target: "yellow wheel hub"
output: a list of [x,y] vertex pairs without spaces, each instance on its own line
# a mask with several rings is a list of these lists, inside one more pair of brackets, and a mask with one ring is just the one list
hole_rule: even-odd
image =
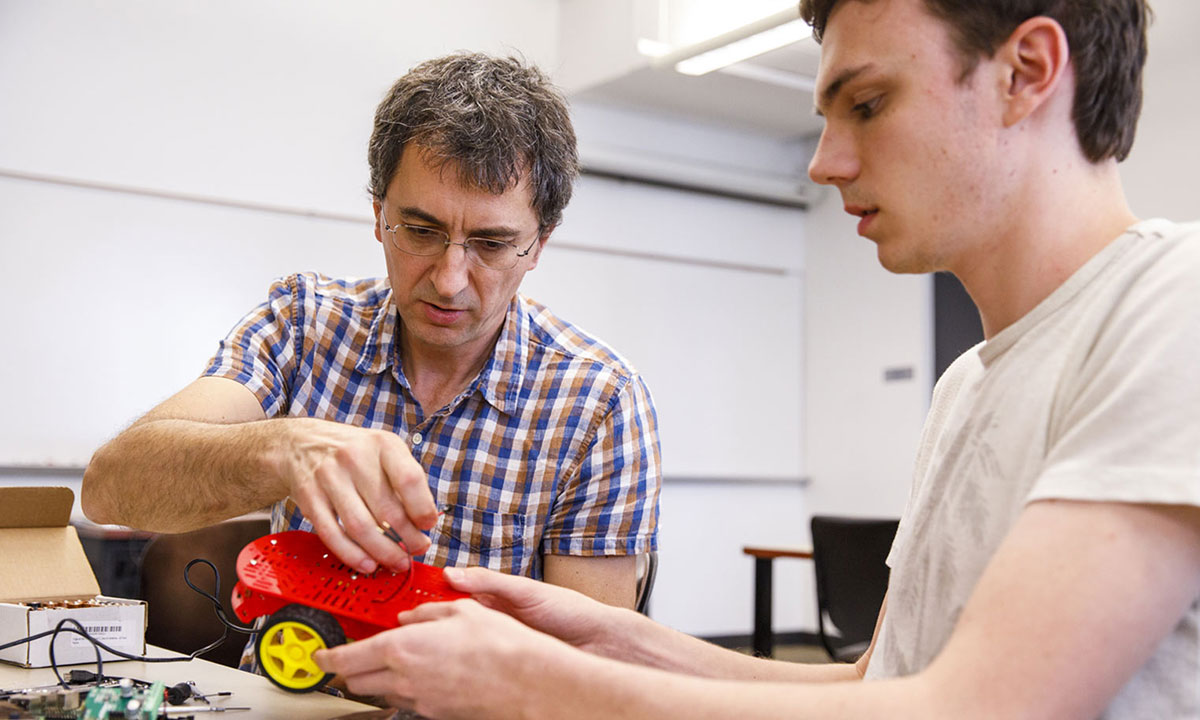
[[281,685],[297,690],[310,688],[320,683],[326,675],[312,659],[313,652],[327,647],[325,641],[312,629],[303,623],[289,620],[277,624],[270,629],[270,633],[261,635],[259,642],[260,657],[264,672]]

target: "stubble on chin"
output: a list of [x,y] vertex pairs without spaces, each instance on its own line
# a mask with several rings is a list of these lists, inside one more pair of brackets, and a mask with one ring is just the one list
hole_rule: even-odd
[[935,257],[930,253],[921,248],[905,248],[877,242],[877,258],[881,266],[886,270],[894,274],[925,274],[935,272],[941,269]]

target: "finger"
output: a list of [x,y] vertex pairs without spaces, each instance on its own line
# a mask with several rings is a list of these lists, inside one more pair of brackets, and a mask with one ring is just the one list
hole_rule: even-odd
[[531,600],[543,584],[529,578],[502,573],[481,567],[470,567],[466,568],[445,568],[444,576],[451,586],[460,591],[475,595],[492,595],[516,604],[525,604]]
[[387,668],[384,647],[388,630],[366,639],[330,648],[315,651],[312,655],[314,662],[325,672],[347,677],[383,670]]
[[[407,517],[418,530],[430,530],[436,525],[438,518],[437,506],[429,487],[424,470],[412,456],[407,447],[396,436],[389,436],[388,440],[381,449],[380,460],[386,478],[392,490],[399,498]],[[406,536],[405,541],[410,542]]]
[[344,462],[349,465],[355,481],[356,489],[380,532],[391,537],[359,537],[357,526],[349,531],[351,536],[380,563],[398,571],[407,571],[410,566],[410,554],[424,554],[431,542],[414,524],[401,498],[396,493],[384,463],[396,464],[387,457],[397,455],[395,447],[400,448],[401,460],[407,460],[415,470],[410,469],[406,483],[414,484],[424,495],[429,505],[435,507],[423,472],[394,435],[373,431],[376,442],[369,444],[369,458],[361,455],[345,458]]
[[419,555],[425,552],[430,544],[430,539],[414,526],[410,521],[402,507],[389,490],[385,496],[386,500],[381,502],[382,510],[379,505],[374,507],[374,514],[379,520],[379,531],[388,541],[398,545],[408,555]]
[[363,696],[381,696],[394,697],[403,701],[405,691],[403,677],[400,673],[389,669],[383,669],[346,677],[347,687],[352,693]]
[[397,614],[397,619],[400,625],[409,625],[422,622],[427,622],[447,618],[465,610],[460,604],[474,601],[463,599],[462,600],[446,601],[424,603],[410,610],[403,611]]
[[415,700],[397,695],[385,694],[383,697],[388,706],[392,708],[396,708],[409,711],[415,711]]
[[334,510],[327,501],[315,502],[296,499],[302,511],[312,524],[313,529],[329,549],[344,563],[365,573],[373,573],[377,566],[373,559],[348,536],[339,522]]
[[407,554],[416,555],[423,553],[429,544],[428,538],[418,529],[413,524],[399,500],[392,492],[390,487],[384,481],[378,489],[378,497],[371,501],[372,512],[378,520],[381,530],[389,541],[400,544],[402,548]]
[[[332,502],[345,536],[362,552],[366,554],[367,560],[357,563],[347,563],[366,573],[374,572],[378,563],[403,572],[409,568],[410,559],[406,551],[382,535],[377,517],[369,510],[362,494],[364,490],[371,495],[370,484],[380,482],[378,467],[372,470],[347,459],[346,466],[342,469],[345,479],[335,486],[339,489],[333,493]],[[342,558],[338,548],[330,547]]]

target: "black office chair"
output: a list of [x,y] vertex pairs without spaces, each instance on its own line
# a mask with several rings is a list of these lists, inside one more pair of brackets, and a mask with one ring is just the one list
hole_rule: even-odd
[[656,578],[658,559],[656,550],[641,554],[636,557],[636,570],[637,576],[635,609],[640,613],[648,616],[649,601]]
[[654,578],[659,576],[659,553],[655,551],[644,552],[637,557],[637,599],[634,605],[635,610],[647,616],[650,612],[650,593],[654,592]]
[[[822,645],[833,660],[840,662],[853,662],[863,654],[869,645],[887,587],[889,571],[885,561],[895,536],[898,521],[894,519],[871,519],[824,516],[813,516],[811,530],[818,612],[818,632]],[[838,634],[833,635],[830,623],[836,628]]]
[[[270,519],[264,515],[237,518],[187,533],[157,536],[146,545],[141,564],[141,598],[147,601],[147,643],[188,654],[220,638],[223,628],[211,603],[187,586],[184,580],[184,568],[194,558],[203,558],[213,562],[220,574],[222,603],[229,618],[237,623],[230,604],[231,591],[236,581],[236,556],[247,543],[270,532]],[[225,643],[204,655],[205,659],[232,667],[237,667],[247,639],[245,635],[231,631]],[[192,583],[209,592],[213,591],[213,572],[202,564],[196,564],[189,573]]]

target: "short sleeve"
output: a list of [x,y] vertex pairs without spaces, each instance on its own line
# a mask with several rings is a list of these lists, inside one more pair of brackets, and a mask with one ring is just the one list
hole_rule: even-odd
[[1108,314],[1095,341],[1056,399],[1060,406],[1051,424],[1046,467],[1027,499],[1062,499],[1200,505],[1200,238],[1193,238],[1158,258],[1126,291],[1125,299]]
[[295,276],[278,280],[271,285],[267,300],[255,308],[239,321],[221,342],[203,375],[228,378],[243,384],[255,394],[268,418],[286,414],[296,363],[296,349],[299,339],[296,333],[295,310],[298,306]]
[[574,471],[568,473],[555,501],[543,538],[543,551],[547,554],[587,556],[618,556],[639,554],[657,549],[658,502],[661,483],[659,446],[655,413],[649,392],[639,375],[630,376],[613,398],[604,415],[598,419],[592,441],[586,444]]

